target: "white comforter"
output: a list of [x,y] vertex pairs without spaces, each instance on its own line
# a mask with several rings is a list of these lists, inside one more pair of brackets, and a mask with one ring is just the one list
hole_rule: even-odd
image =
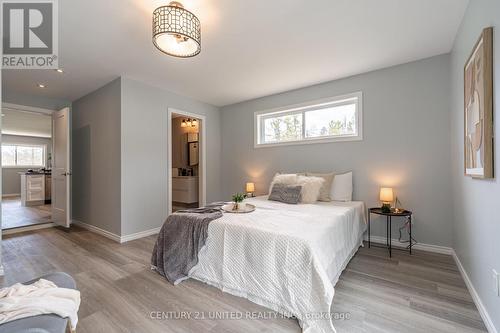
[[296,316],[304,332],[335,332],[329,315],[334,293],[334,287],[341,273],[362,242],[362,235],[365,231],[364,204],[360,202],[341,203],[337,202],[309,204],[291,205],[270,201],[266,197],[248,198],[246,202],[256,205],[257,209],[250,214],[235,214],[225,213],[223,217],[209,224],[207,243],[199,252],[199,263],[189,272],[191,277],[217,287],[224,291],[234,295],[244,297],[254,302],[284,314]]

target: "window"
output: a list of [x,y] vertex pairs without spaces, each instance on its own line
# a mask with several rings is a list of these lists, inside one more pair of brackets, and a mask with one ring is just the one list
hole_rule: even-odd
[[46,146],[41,145],[2,144],[2,167],[45,167],[45,156]]
[[277,109],[255,113],[255,147],[280,145],[340,141],[353,141],[362,139],[362,92],[351,94]]

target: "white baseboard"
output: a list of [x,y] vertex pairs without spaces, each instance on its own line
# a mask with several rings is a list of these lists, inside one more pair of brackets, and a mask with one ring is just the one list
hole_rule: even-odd
[[103,236],[116,242],[121,243],[120,240],[120,236],[108,231],[87,223],[73,219],[71,223],[81,227],[88,230]]
[[21,193],[13,193],[11,194],[2,194],[2,198],[16,197],[20,197],[21,195]]
[[158,234],[161,228],[162,227],[158,227],[158,228],[151,229],[144,231],[131,234],[123,236],[121,236],[120,242],[122,243],[137,239],[143,238],[151,235]]
[[462,276],[477,308],[489,333],[498,333],[498,331],[495,327],[491,318],[488,313],[472,283],[466,271],[457,255],[453,249],[452,255],[460,272]]
[[161,227],[156,228],[148,230],[127,235],[121,236],[95,226],[73,219],[72,223],[90,231],[94,232],[107,238],[119,243],[124,243],[133,240],[142,238],[159,233]]
[[10,229],[2,230],[2,235],[7,235],[19,233],[29,231],[39,230],[41,229],[50,228],[56,226],[56,224],[52,223],[45,223],[41,224],[33,225],[22,227],[12,228]]
[[[453,249],[450,247],[441,246],[421,243],[418,243],[414,245],[413,244],[412,249],[425,251],[443,254],[452,255]],[[381,244],[386,244],[386,238],[378,236],[371,236],[371,242]],[[402,243],[397,239],[392,239],[392,246],[399,248],[406,247],[410,244],[407,243]],[[369,237],[365,236],[365,241],[367,241]]]

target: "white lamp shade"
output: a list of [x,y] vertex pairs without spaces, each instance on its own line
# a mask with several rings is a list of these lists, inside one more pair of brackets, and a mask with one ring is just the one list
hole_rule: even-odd
[[249,193],[253,193],[255,190],[255,184],[253,182],[250,182],[246,183],[246,192]]
[[391,188],[381,188],[380,191],[380,201],[385,202],[391,202],[394,200],[393,189]]

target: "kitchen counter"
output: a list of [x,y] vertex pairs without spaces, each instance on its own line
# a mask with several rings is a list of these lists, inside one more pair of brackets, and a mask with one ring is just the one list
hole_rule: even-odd
[[51,172],[38,172],[40,171],[29,172],[25,171],[27,172],[18,172],[18,174],[23,175],[51,175]]

